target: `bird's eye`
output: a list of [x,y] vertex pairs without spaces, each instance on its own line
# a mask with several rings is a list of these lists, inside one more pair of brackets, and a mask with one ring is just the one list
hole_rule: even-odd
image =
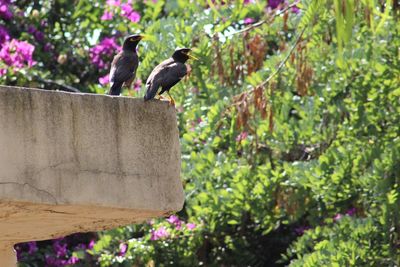
[[132,38],[128,39],[132,42],[135,41],[134,38]]

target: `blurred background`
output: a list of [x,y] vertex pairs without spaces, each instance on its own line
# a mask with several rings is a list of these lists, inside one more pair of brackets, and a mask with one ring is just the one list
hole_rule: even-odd
[[399,192],[400,170],[400,2],[396,0],[302,0],[298,2],[283,0],[227,0],[223,1],[161,0],[134,1],[130,0],[33,0],[0,0],[0,84],[101,94],[108,90],[108,74],[112,58],[121,48],[124,36],[134,33],[146,33],[150,38],[139,43],[138,52],[141,61],[133,88],[122,93],[134,97],[144,96],[146,78],[156,65],[170,56],[176,47],[191,47],[198,61],[190,61],[191,73],[170,91],[176,100],[182,152],[182,178],[186,194],[184,209],[176,215],[103,232],[78,234],[53,240],[16,244],[20,266],[336,266],[400,266],[400,199]]

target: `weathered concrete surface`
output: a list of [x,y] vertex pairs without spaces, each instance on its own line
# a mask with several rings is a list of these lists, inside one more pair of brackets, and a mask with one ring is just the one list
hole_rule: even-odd
[[141,99],[84,94],[76,94],[0,86],[0,244],[12,244],[25,241],[47,239],[77,232],[93,231],[125,225],[168,214],[182,209],[184,198],[180,175],[180,151],[175,109],[160,101],[145,102]]
[[7,246],[9,247],[0,247],[0,262],[2,267],[12,267],[16,266],[17,263],[16,254],[12,246]]

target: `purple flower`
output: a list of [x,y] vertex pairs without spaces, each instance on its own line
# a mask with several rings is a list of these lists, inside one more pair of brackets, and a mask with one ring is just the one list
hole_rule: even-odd
[[13,16],[12,12],[10,11],[9,6],[11,1],[9,0],[0,0],[0,17],[1,17],[6,20],[8,20],[12,18]]
[[79,258],[78,258],[74,256],[73,256],[66,262],[66,266],[67,265],[75,264],[79,262]]
[[244,21],[245,24],[252,24],[255,20],[252,18],[245,18]]
[[244,131],[245,132],[241,132],[236,138],[236,142],[241,142],[241,141],[246,139],[248,135],[248,133]]
[[151,230],[151,236],[150,240],[154,240],[152,241],[158,240],[164,238],[166,238],[170,235],[164,226],[162,226],[156,230]]
[[94,64],[101,69],[108,69],[109,67],[109,63],[111,60],[112,54],[113,56],[116,51],[116,50],[120,50],[122,48],[116,43],[116,39],[113,37],[107,37],[109,38],[104,38],[99,44],[91,48],[90,47],[89,53],[91,61]]
[[45,36],[43,32],[39,31],[36,31],[34,34],[35,39],[39,42],[42,42],[43,41]]
[[32,57],[35,47],[28,43],[23,41],[19,41],[13,38],[10,42],[5,42],[0,50],[0,58],[3,62],[9,66],[13,66],[15,70],[16,69],[20,69],[27,65],[30,67],[36,63]]
[[95,244],[95,240],[91,240],[88,245],[88,249],[93,249],[93,248]]
[[109,11],[104,11],[103,16],[102,14],[101,20],[105,21],[110,20],[112,20],[113,17],[113,13]]
[[0,77],[6,75],[7,71],[6,69],[0,69]]
[[28,247],[28,254],[32,254],[36,252],[38,249],[37,245],[35,241],[31,241],[33,242],[29,242],[27,243]]
[[311,229],[309,226],[301,226],[294,229],[294,230],[297,235],[303,235],[305,231]]
[[174,227],[178,230],[180,230],[182,225],[182,221],[177,217],[179,216],[173,215],[172,215],[166,220],[170,223],[176,226]]
[[32,25],[29,25],[27,31],[28,33],[33,34],[36,32],[36,27]]
[[47,52],[48,52],[54,49],[53,45],[50,43],[46,43],[43,48],[44,51]]
[[196,228],[196,224],[194,223],[187,223],[186,226],[188,230],[192,230]]
[[133,9],[130,3],[129,2],[121,5],[121,11],[122,9],[121,15],[124,17],[128,18],[131,22],[135,23],[139,22],[141,17],[139,13]]
[[69,266],[73,264],[75,264],[79,262],[79,258],[73,256],[67,260],[63,259],[59,259],[54,257],[54,256],[49,255],[45,255],[45,260],[48,267],[55,266],[53,267]]
[[10,40],[10,36],[6,28],[5,27],[0,25],[0,48],[1,46],[4,42],[5,42]]
[[57,257],[65,257],[67,254],[67,244],[65,243],[61,243],[62,239],[57,239],[53,241],[53,249]]
[[301,9],[296,6],[293,6],[291,9],[292,13],[299,14],[301,10],[299,10]]
[[345,214],[349,216],[354,216],[355,215],[357,210],[355,209],[357,208],[352,207],[354,208],[352,208],[348,210],[347,210]]
[[134,83],[134,86],[133,87],[136,92],[139,92],[141,88],[142,82],[142,80],[141,79],[137,79]]
[[249,4],[254,3],[254,0],[244,0],[244,4],[246,5]]
[[268,0],[268,4],[267,7],[272,8],[270,9],[275,9],[281,4],[285,1],[283,0]]
[[108,74],[104,76],[99,78],[99,83],[104,86],[105,84],[106,86],[109,82],[109,74]]
[[128,246],[126,243],[120,243],[119,247],[119,251],[118,255],[120,256],[124,256],[126,254]]

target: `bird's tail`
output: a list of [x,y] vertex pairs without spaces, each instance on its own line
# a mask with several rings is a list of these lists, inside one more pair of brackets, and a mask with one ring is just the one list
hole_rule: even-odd
[[120,95],[122,86],[123,84],[123,82],[113,82],[111,87],[108,93],[110,95]]
[[144,97],[144,99],[145,101],[153,99],[156,95],[158,90],[157,90],[158,88],[154,86],[150,86],[147,91]]

